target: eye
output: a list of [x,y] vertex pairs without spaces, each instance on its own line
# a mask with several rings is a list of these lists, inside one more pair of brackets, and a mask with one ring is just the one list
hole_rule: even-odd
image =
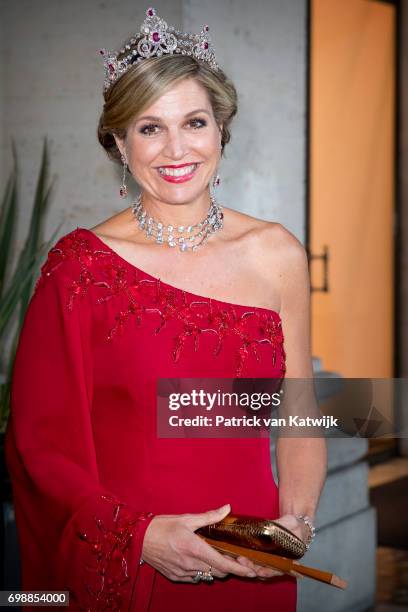
[[151,135],[155,133],[153,130],[154,128],[159,127],[157,124],[146,124],[139,130],[143,135],[147,135],[147,136]]
[[[207,122],[203,119],[195,118],[190,121],[191,124],[195,124],[195,128],[193,129],[199,129],[207,125]],[[197,125],[198,124],[200,125]]]

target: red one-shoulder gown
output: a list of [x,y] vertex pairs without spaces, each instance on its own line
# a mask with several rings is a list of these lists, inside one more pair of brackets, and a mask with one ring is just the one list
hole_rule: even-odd
[[160,438],[156,430],[156,383],[158,377],[223,378],[248,377],[261,378],[285,376],[285,360],[282,325],[278,312],[264,308],[239,305],[196,295],[161,281],[122,258],[90,230],[78,227],[55,242],[42,268],[24,320],[13,369],[10,418],[6,434],[6,459],[12,483],[24,590],[65,590],[70,592],[70,608],[80,610],[185,611],[288,612],[296,609],[296,581],[290,577],[278,577],[266,581],[229,575],[221,580],[195,584],[171,581],[147,563],[139,565],[145,531],[155,514],[201,513],[231,503],[232,512],[278,518],[278,491],[271,468],[269,441],[266,437],[228,438]]

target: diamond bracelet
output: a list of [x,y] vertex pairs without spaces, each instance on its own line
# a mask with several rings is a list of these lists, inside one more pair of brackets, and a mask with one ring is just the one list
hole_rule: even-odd
[[304,524],[308,527],[309,531],[309,536],[308,541],[304,544],[306,545],[306,549],[310,549],[309,548],[312,542],[315,537],[315,528],[309,516],[305,515],[295,515],[298,520],[303,521]]

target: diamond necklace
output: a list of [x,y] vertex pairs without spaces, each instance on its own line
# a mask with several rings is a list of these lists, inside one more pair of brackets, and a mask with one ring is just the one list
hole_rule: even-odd
[[206,218],[194,225],[182,226],[165,225],[148,215],[141,202],[142,198],[141,193],[132,204],[132,210],[135,217],[139,224],[139,228],[143,230],[147,238],[154,238],[157,244],[167,244],[171,247],[179,246],[180,251],[184,252],[190,249],[195,252],[199,247],[203,246],[211,235],[223,227],[223,218],[222,205],[211,195],[211,203]]

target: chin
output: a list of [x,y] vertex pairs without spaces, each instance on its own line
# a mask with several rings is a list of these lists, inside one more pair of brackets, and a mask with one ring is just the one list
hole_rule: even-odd
[[175,188],[172,185],[172,189],[167,191],[162,194],[164,200],[179,201],[189,200],[193,200],[199,197],[207,190],[204,186],[202,189],[190,189],[184,186],[180,186]]

